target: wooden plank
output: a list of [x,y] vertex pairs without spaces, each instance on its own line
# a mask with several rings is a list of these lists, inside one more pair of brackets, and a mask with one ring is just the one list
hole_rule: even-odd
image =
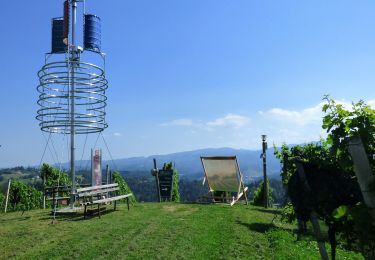
[[246,192],[248,189],[248,187],[245,187],[243,191],[244,192],[239,193],[236,198],[235,200],[233,197],[232,203],[231,201],[230,206],[232,206],[244,195],[245,195],[246,203],[247,204]]
[[71,199],[69,198],[71,197],[56,197],[54,198],[46,198],[46,201],[57,200]]
[[83,192],[79,193],[77,192],[78,197],[83,198],[81,197],[93,196],[91,195],[101,194],[109,192],[117,191],[121,189],[117,187],[118,188],[102,189],[101,189],[93,191]]
[[238,194],[236,199],[233,199],[231,203],[230,202],[230,206],[232,206],[241,198],[244,193],[242,192]]
[[109,198],[97,200],[92,202],[92,204],[97,204],[109,202],[113,201],[118,200],[132,196],[134,195],[132,194],[125,194],[127,195],[123,195]]
[[116,183],[112,184],[102,185],[87,187],[85,188],[81,188],[77,189],[77,193],[87,191],[93,190],[107,188],[116,187],[119,185]]
[[74,213],[81,210],[83,208],[79,207],[75,207],[73,208],[69,207],[65,207],[65,208],[56,209],[55,212],[56,213]]
[[236,156],[201,156],[201,159],[206,160],[235,160],[236,158]]

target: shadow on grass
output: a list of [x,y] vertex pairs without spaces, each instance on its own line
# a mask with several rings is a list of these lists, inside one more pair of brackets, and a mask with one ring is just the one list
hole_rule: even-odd
[[[193,201],[185,201],[183,202],[179,202],[179,204],[193,205],[202,204],[201,202]],[[206,204],[208,203],[203,203]]]
[[15,216],[11,218],[0,218],[0,223],[4,223],[3,222],[5,223],[11,221],[25,221],[31,219],[31,217],[29,216],[23,216],[20,214],[19,216]]
[[272,209],[268,209],[254,208],[256,209],[251,209],[253,210],[265,213],[267,213],[275,215],[280,215],[281,213],[281,211],[280,210]]
[[[293,229],[293,230],[277,226],[275,224],[271,223],[249,223],[251,224],[240,222],[242,221],[237,220],[237,223],[246,227],[250,230],[256,232],[264,234],[265,233],[274,230],[279,230],[288,232],[292,233],[295,237],[295,242],[303,240],[308,241],[315,241],[315,237],[313,231],[309,228],[306,233],[302,234],[298,234],[298,233],[297,229]],[[323,239],[328,243],[328,239],[327,234],[323,234]]]
[[254,231],[260,233],[264,233],[270,230],[271,229],[278,228],[272,224],[260,223],[250,223],[252,224],[239,223],[241,224],[248,227],[251,231]]
[[237,219],[237,224],[247,227],[249,230],[260,233],[265,233],[271,230],[276,230],[276,229],[285,231],[290,232],[292,232],[292,230],[286,228],[280,227],[277,226],[272,223],[245,223],[238,220]]
[[[213,202],[212,200],[208,200],[206,201],[189,201],[179,202],[179,204],[196,205],[226,205],[230,206],[230,204],[229,202],[225,202],[217,201]],[[245,202],[241,200],[234,204],[233,206],[244,205],[242,206],[247,206]]]
[[[66,222],[73,221],[83,221],[95,218],[99,219],[98,212],[92,213],[93,214],[88,214],[85,220],[83,212],[78,212],[76,213],[60,213],[55,215],[55,221],[59,222],[63,222],[68,221]],[[119,211],[129,211],[126,209],[119,209],[115,210],[112,208],[108,208],[110,209],[102,209],[100,214],[101,218],[108,214],[110,214]],[[42,216],[39,220],[51,220],[52,223],[54,219],[52,212],[50,214]]]

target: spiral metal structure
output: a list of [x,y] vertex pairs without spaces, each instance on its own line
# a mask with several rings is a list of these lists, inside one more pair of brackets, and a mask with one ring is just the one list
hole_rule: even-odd
[[[40,121],[39,125],[42,131],[53,133],[71,134],[84,134],[101,132],[108,126],[105,120],[105,110],[107,98],[105,92],[108,87],[108,83],[105,77],[105,70],[94,64],[79,61],[79,59],[69,60],[46,63],[38,73],[39,81],[37,88],[39,94],[38,105],[40,106],[36,118]],[[75,111],[71,111],[71,102],[74,102]],[[73,121],[74,127],[70,127]],[[70,130],[74,128],[74,133]]]

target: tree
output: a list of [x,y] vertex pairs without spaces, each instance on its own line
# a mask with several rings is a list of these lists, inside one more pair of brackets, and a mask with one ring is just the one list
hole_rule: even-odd
[[41,177],[44,181],[44,187],[62,186],[66,186],[71,185],[71,181],[67,173],[64,172],[45,163],[44,163],[41,168]]
[[[265,202],[264,195],[264,181],[261,181],[258,187],[254,193],[254,195],[253,204],[257,206],[264,206],[264,200]],[[267,180],[268,184],[268,205],[272,206],[273,204],[273,190],[271,186],[270,185],[269,180]]]

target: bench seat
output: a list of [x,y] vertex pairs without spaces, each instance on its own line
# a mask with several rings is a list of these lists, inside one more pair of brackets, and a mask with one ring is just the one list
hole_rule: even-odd
[[134,196],[133,195],[131,192],[130,194],[122,195],[114,197],[107,198],[93,201],[92,204],[105,203],[114,201],[130,197],[130,196]]
[[77,189],[76,196],[81,200],[80,205],[84,206],[84,218],[86,218],[87,206],[99,205],[97,209],[99,214],[100,219],[100,205],[110,202],[114,202],[114,211],[116,208],[117,200],[126,199],[127,201],[128,211],[129,209],[129,197],[134,195],[131,193],[123,195],[113,195],[121,191],[117,183],[112,184],[102,185],[82,188]]

